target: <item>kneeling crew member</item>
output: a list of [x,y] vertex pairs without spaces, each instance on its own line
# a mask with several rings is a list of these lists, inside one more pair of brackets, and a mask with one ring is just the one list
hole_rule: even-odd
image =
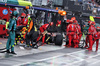
[[45,44],[45,35],[42,34],[46,29],[47,31],[50,26],[53,26],[53,22],[48,23],[50,24],[45,24],[41,26],[39,30],[40,30],[40,34],[38,38],[37,39],[38,42],[40,39],[41,33],[43,37],[42,38],[42,44]]

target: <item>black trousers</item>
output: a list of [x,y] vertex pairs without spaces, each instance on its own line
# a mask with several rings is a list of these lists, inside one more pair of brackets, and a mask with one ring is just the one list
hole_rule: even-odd
[[32,31],[26,34],[26,44],[29,45],[30,45],[30,40],[32,45],[33,43],[33,37],[34,31]]
[[26,35],[26,44],[29,45],[30,45],[30,40],[31,42],[32,46],[34,41],[35,43],[39,35],[39,33],[34,31],[30,31],[32,32],[28,32],[30,33]]

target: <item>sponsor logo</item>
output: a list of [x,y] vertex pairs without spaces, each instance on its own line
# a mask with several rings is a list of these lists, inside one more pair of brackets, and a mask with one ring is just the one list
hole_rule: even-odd
[[8,10],[6,9],[4,9],[3,12],[4,15],[7,15],[8,14]]

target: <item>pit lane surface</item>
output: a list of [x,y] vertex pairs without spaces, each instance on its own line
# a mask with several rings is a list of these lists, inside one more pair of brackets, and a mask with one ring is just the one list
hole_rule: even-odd
[[64,49],[63,49],[52,51],[37,53],[33,54],[35,53],[29,55],[21,56],[16,57],[4,58],[0,60],[0,65],[5,66],[20,66],[18,65],[23,66],[96,66],[94,65],[99,66],[100,58],[100,51],[96,52],[88,52],[87,50],[78,48],[66,48]]
[[[24,64],[20,65],[23,66],[100,66],[100,51],[96,52],[90,52],[86,50],[77,49],[71,48],[68,48],[64,49],[56,51],[49,53],[48,52],[47,55],[48,57],[48,54],[50,54],[51,57],[52,55],[52,57],[41,59],[43,60],[39,60],[32,62],[28,62]],[[70,52],[72,53],[69,53]]]
[[[81,50],[81,49],[67,48],[63,49],[53,51],[43,52],[39,53],[35,53],[28,55],[21,56],[13,57],[6,58],[0,59],[0,64],[3,65],[11,66],[12,65],[16,65],[16,66],[25,64],[31,62],[29,63],[34,62],[35,62],[42,59],[50,58],[51,56],[51,58],[55,56],[59,56],[57,57],[61,56],[65,55],[64,54],[73,52]],[[34,65],[32,66],[37,66],[35,65]],[[43,64],[42,66],[44,66]],[[70,57],[69,56],[69,58],[70,58]]]
[[[19,47],[15,46],[15,50],[17,54],[18,55],[13,55],[4,53],[2,53],[4,54],[0,53],[0,66],[100,66],[100,48],[99,46],[99,51],[97,52],[89,52],[85,49],[77,48],[62,48],[57,46],[48,45],[40,47],[42,48],[41,50],[37,49],[27,50],[21,50]],[[0,41],[6,43],[6,39],[4,40]],[[4,46],[6,45],[2,44],[0,46]],[[93,49],[94,51],[95,49],[95,45]]]

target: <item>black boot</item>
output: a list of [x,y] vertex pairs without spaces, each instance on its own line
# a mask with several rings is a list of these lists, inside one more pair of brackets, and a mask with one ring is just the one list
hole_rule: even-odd
[[7,53],[10,53],[9,49],[8,51],[7,49]]
[[36,45],[35,44],[34,49],[38,49],[38,47],[40,46]]
[[36,44],[33,44],[32,47],[33,49]]
[[17,54],[13,51],[11,51],[11,54],[15,54],[15,55]]

